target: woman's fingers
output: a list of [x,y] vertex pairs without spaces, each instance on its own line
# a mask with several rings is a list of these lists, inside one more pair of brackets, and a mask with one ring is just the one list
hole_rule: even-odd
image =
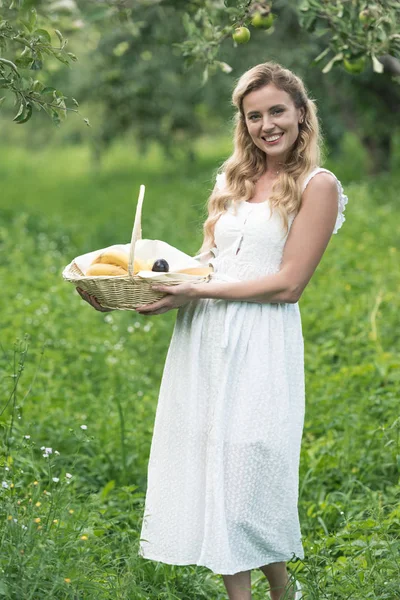
[[89,294],[89,293],[78,287],[77,286],[77,291],[82,298],[84,300],[97,310],[103,312],[108,312],[112,310],[113,309],[108,309],[104,307],[100,304],[99,303],[95,297]]

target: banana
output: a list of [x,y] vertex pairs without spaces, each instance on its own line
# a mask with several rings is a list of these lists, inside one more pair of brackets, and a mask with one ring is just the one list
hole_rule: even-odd
[[120,250],[115,249],[111,249],[103,252],[94,260],[93,259],[92,265],[99,264],[103,264],[114,265],[123,268],[126,272],[128,269],[128,255]]
[[86,272],[86,276],[115,276],[128,275],[128,271],[119,266],[112,264],[97,263],[90,265]]
[[134,259],[134,274],[142,270],[151,271],[154,263],[153,259],[144,260],[140,259]]

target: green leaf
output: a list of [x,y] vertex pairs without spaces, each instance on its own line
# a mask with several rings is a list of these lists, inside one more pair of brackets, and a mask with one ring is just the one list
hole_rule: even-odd
[[333,57],[322,70],[322,73],[327,73],[330,71],[334,64],[336,62],[343,59],[343,53],[339,53]]
[[29,21],[30,31],[31,31],[35,28],[37,19],[37,14],[35,8],[31,9],[29,17]]
[[100,495],[103,500],[107,498],[107,497],[110,493],[115,487],[115,480],[110,480],[103,488],[100,493]]
[[53,87],[47,86],[43,88],[42,93],[42,94],[51,93],[55,92],[57,90]]
[[1,108],[5,100],[5,97],[1,97],[0,100],[0,108]]
[[329,47],[325,48],[313,61],[315,63],[319,62],[322,58],[323,58],[329,53],[330,49]]
[[383,73],[384,69],[384,67],[382,63],[377,59],[375,55],[372,54],[371,56],[373,68],[373,71],[377,73]]
[[32,64],[34,59],[30,56],[19,56],[21,57],[17,57],[15,61],[16,65],[21,68],[30,68]]
[[[23,117],[18,119],[17,124],[20,124],[25,123],[31,118],[32,114],[32,106],[29,102],[26,107],[26,110]],[[15,118],[14,121],[16,120]]]
[[63,44],[64,39],[62,34],[59,30],[55,29],[55,32],[61,44],[62,42]]
[[74,104],[78,107],[79,107],[79,104],[76,99],[72,97],[71,99]]
[[13,120],[15,121],[20,118],[23,114],[25,107],[24,103],[21,103],[17,114],[16,115]]
[[40,70],[43,68],[43,64],[42,60],[35,59],[32,64],[30,68],[32,70]]
[[91,126],[89,122],[88,118],[84,118],[83,120],[88,127],[92,127]]
[[33,32],[33,35],[43,39],[44,40],[49,43],[51,43],[51,37],[48,31],[44,29],[38,29]]

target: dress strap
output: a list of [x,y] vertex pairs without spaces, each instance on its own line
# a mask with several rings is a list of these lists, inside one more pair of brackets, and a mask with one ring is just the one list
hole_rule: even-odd
[[327,169],[319,167],[317,167],[309,173],[305,179],[303,183],[303,193],[306,188],[310,180],[317,174],[321,172],[325,172],[331,174],[335,178],[337,186],[338,192],[338,213],[334,229],[333,234],[336,234],[342,225],[345,220],[344,211],[346,206],[348,202],[348,197],[344,193],[343,188],[341,183],[336,176],[332,172]]

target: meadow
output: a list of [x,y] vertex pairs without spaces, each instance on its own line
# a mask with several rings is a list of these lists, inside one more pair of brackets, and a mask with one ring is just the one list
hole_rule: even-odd
[[[0,598],[20,600],[75,599],[79,600],[226,600],[222,578],[203,567],[164,565],[137,556],[146,482],[146,472],[159,387],[176,311],[150,318],[127,312],[98,313],[85,303],[61,276],[62,268],[80,253],[130,239],[139,184],[147,185],[142,221],[143,237],[164,240],[193,255],[199,250],[206,203],[216,169],[229,152],[228,141],[203,140],[198,143],[198,162],[187,162],[182,154],[169,162],[155,147],[144,157],[125,143],[112,147],[99,169],[94,167],[88,147],[79,146],[41,151],[9,147],[0,151],[1,202],[0,217],[1,344],[0,464],[2,480],[0,510]],[[324,257],[300,301],[305,344],[306,412],[301,459],[299,508],[306,559],[288,565],[303,584],[305,600],[394,600],[400,597],[400,419],[399,415],[400,349],[398,329],[400,265],[400,207],[398,201],[399,178],[394,171],[371,179],[365,173],[362,153],[354,149],[350,139],[341,160],[325,164],[339,176],[349,198],[342,229],[332,237]],[[254,600],[267,599],[267,582],[261,571],[252,571]]]

